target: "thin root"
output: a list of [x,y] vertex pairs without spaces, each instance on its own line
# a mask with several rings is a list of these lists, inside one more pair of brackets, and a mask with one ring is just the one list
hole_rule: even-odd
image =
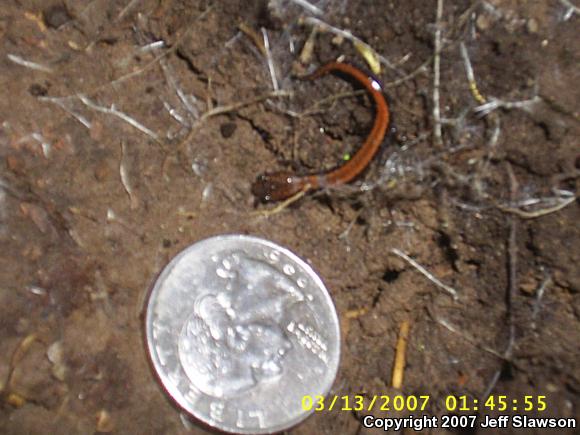
[[562,209],[575,202],[578,197],[574,196],[567,199],[555,206],[547,208],[534,211],[527,211],[516,208],[509,207],[498,204],[494,205],[500,210],[508,213],[512,213],[522,218],[527,219],[531,219],[541,217],[558,211]]
[[260,52],[262,56],[267,57],[267,53],[265,48],[263,36],[258,33],[254,29],[244,22],[240,22],[238,25],[238,29],[245,35],[249,38],[254,45]]
[[181,149],[194,138],[198,127],[206,120],[211,117],[223,114],[237,110],[241,108],[249,106],[271,98],[275,98],[288,97],[292,95],[292,93],[287,91],[272,91],[272,92],[237,103],[216,107],[206,111],[196,121],[186,138],[182,140],[177,149]]
[[434,320],[439,324],[451,332],[460,336],[475,346],[503,360],[505,356],[499,352],[487,346],[481,344],[473,337],[459,330],[458,328],[451,324],[445,319],[435,318]]
[[277,78],[276,71],[273,59],[270,48],[269,38],[266,29],[262,27],[261,30],[263,38],[264,46],[266,54],[267,63],[274,91],[280,90]]
[[300,199],[307,193],[311,186],[308,183],[303,189],[292,196],[288,198],[274,207],[270,209],[262,210],[255,211],[250,213],[251,216],[254,216],[266,218],[279,213],[288,207],[292,204]]
[[390,250],[394,254],[402,258],[415,268],[427,278],[436,285],[446,291],[453,296],[454,301],[458,299],[458,292],[453,288],[443,283],[421,265],[404,253],[398,249],[394,248]]

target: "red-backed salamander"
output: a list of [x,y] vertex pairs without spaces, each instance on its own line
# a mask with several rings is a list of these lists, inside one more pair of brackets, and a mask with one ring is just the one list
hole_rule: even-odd
[[378,151],[386,133],[389,122],[389,108],[382,91],[380,84],[374,79],[353,66],[348,64],[336,62],[331,62],[324,65],[311,74],[302,78],[308,80],[313,80],[334,71],[342,72],[353,78],[369,92],[375,104],[375,117],[372,129],[361,147],[349,161],[337,168],[325,173],[300,176],[287,171],[282,171],[264,174],[259,176],[252,186],[252,193],[262,202],[285,200],[299,192],[335,186],[349,182],[362,173]]

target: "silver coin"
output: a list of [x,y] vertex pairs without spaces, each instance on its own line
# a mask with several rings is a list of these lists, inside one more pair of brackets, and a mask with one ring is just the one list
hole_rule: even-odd
[[339,324],[335,308],[324,284],[310,266],[290,251],[269,241],[242,235],[222,235],[195,243],[176,256],[160,274],[151,291],[146,308],[146,338],[152,364],[164,388],[180,407],[196,419],[222,431],[246,434],[264,434],[278,432],[294,426],[314,411],[305,396],[325,395],[332,385],[338,368],[340,352]]

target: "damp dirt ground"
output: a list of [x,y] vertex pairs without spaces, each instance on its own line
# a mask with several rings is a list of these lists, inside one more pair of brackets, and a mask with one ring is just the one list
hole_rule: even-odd
[[[91,0],[87,1],[1,0],[0,17],[0,432],[4,434],[87,433],[160,434],[206,433],[204,429],[186,424],[155,380],[143,346],[142,314],[146,293],[159,271],[175,254],[195,241],[227,232],[260,236],[283,245],[309,261],[325,282],[336,304],[342,327],[342,360],[331,396],[430,396],[426,412],[413,415],[474,414],[473,410],[451,412],[444,406],[448,395],[465,396],[470,400],[506,396],[510,409],[480,409],[478,413],[580,418],[580,209],[576,198],[580,185],[580,56],[578,11],[565,1],[445,1],[439,21],[435,2],[316,1],[313,9],[288,1]],[[312,173],[336,168],[357,151],[372,123],[373,105],[355,85],[332,75],[313,82],[297,81],[294,76],[340,56],[363,69],[371,69],[349,35],[367,43],[384,61],[375,75],[384,85],[393,119],[380,153],[361,176],[347,186],[315,192],[266,217],[254,213],[274,206],[255,203],[250,186],[260,172],[278,170]],[[317,412],[289,434],[380,434],[361,425],[365,415],[385,416],[378,409]],[[402,388],[392,388],[392,376],[397,338],[403,322],[410,323]],[[313,17],[349,34],[320,29],[313,34]],[[440,74],[439,99],[433,98],[437,62]],[[458,433],[493,433],[497,430],[463,429]],[[466,73],[467,57],[475,75],[471,85]],[[530,410],[522,411],[524,396],[530,396]],[[407,416],[411,411],[390,411],[389,416]],[[546,410],[540,411],[539,396],[545,396]],[[440,55],[434,59],[439,34]],[[441,428],[423,433],[447,433]]]

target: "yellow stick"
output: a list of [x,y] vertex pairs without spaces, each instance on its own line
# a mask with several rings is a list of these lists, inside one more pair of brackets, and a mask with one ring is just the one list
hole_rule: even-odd
[[392,377],[392,384],[393,388],[397,389],[401,389],[403,381],[403,377],[406,360],[406,349],[409,333],[410,327],[410,323],[407,319],[401,323],[397,344],[395,352],[395,359],[393,372]]

